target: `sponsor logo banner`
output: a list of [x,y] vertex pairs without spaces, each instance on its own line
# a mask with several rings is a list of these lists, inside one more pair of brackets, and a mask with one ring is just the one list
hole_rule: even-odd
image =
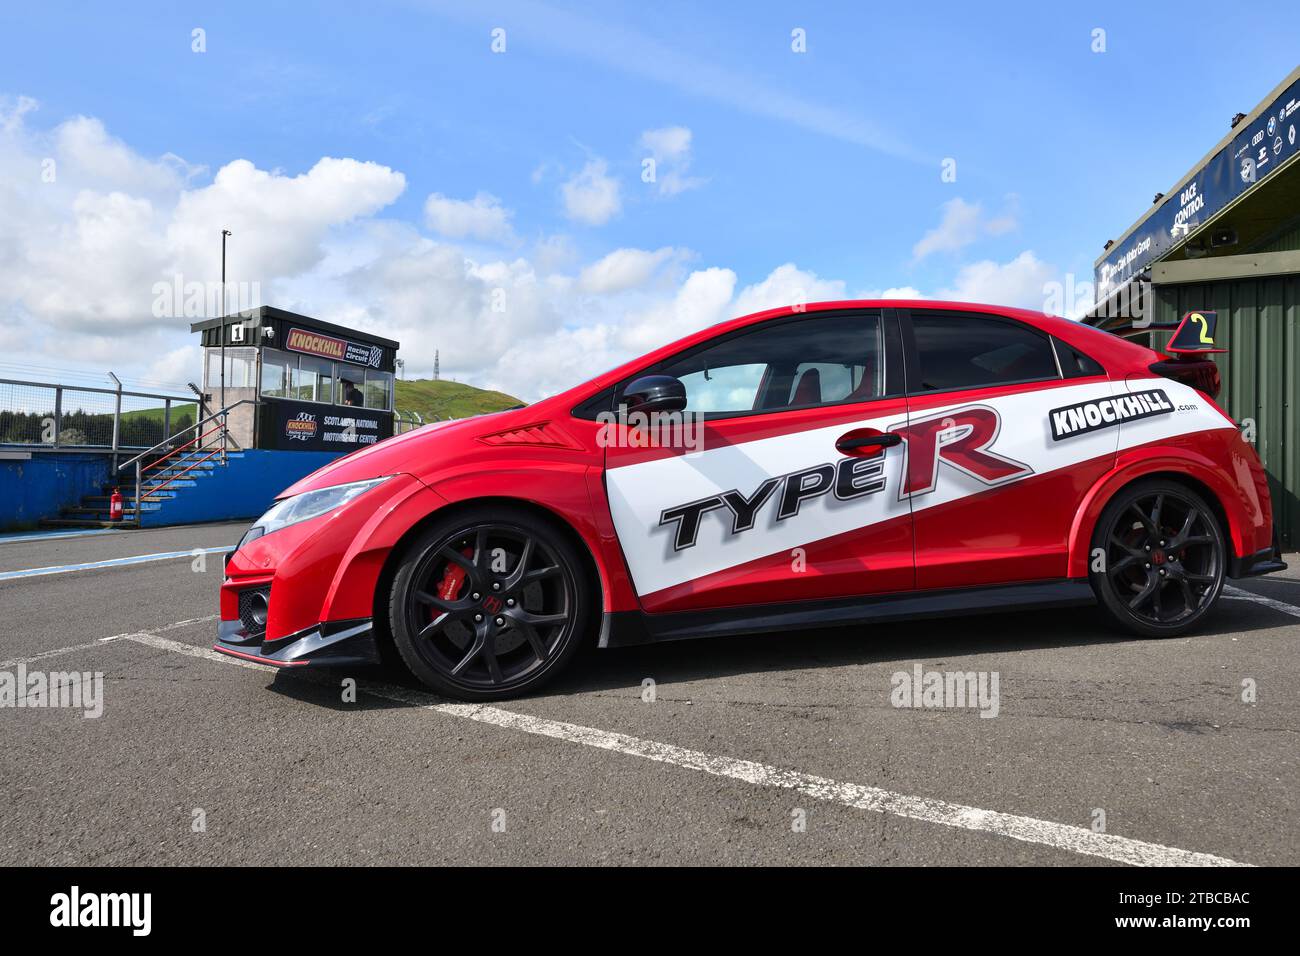
[[286,439],[297,441],[308,441],[316,437],[318,426],[315,415],[307,412],[300,412],[286,422],[285,429]]
[[1238,126],[1233,140],[1191,174],[1181,190],[1166,197],[1095,268],[1098,301],[1161,258],[1225,208],[1300,153],[1300,80],[1277,96],[1249,126]]
[[1054,409],[1049,412],[1049,419],[1053,440],[1057,441],[1115,426],[1123,423],[1172,413],[1174,408],[1164,390],[1156,388],[1124,395],[1094,399]]
[[260,426],[264,443],[258,446],[286,450],[323,450],[352,451],[359,447],[374,444],[392,435],[392,413],[377,409],[355,409],[353,415],[335,407],[283,399],[268,399],[261,413]]
[[378,346],[363,345],[338,338],[297,328],[291,328],[285,340],[285,347],[291,350],[375,368],[380,368],[383,357],[383,349]]

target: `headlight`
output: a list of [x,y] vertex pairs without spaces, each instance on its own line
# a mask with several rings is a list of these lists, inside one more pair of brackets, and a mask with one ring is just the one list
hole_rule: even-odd
[[386,480],[387,476],[379,478],[339,485],[307,492],[277,501],[254,525],[240,542],[240,546],[257,538],[293,524],[323,515],[338,508]]

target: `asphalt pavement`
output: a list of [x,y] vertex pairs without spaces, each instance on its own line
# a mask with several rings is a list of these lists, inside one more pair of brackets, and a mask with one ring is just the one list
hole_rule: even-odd
[[[1300,556],[1285,574],[1240,582],[1198,634],[1170,640],[1133,640],[1114,633],[1092,609],[968,617],[589,652],[540,695],[485,708],[442,702],[401,676],[380,672],[275,672],[212,654],[222,554],[245,529],[241,524],[0,540],[0,671],[102,673],[102,716],[81,709],[0,706],[0,864],[761,864],[1100,865],[1120,863],[1300,864],[1300,652]],[[901,688],[934,672],[983,675],[989,693],[975,706],[898,706]]]

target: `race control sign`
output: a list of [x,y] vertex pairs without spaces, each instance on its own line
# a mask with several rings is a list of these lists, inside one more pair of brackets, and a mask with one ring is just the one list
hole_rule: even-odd
[[1251,124],[1241,126],[1231,141],[1195,170],[1178,192],[1165,197],[1159,206],[1135,227],[1130,235],[1111,249],[1095,269],[1096,293],[1098,301],[1161,258],[1227,206],[1300,153],[1300,84],[1299,80],[1277,96]]

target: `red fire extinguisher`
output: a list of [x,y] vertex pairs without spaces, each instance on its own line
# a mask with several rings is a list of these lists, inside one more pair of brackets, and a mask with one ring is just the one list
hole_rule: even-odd
[[115,488],[110,498],[109,516],[111,521],[119,521],[122,519],[124,507],[124,499],[119,489]]

